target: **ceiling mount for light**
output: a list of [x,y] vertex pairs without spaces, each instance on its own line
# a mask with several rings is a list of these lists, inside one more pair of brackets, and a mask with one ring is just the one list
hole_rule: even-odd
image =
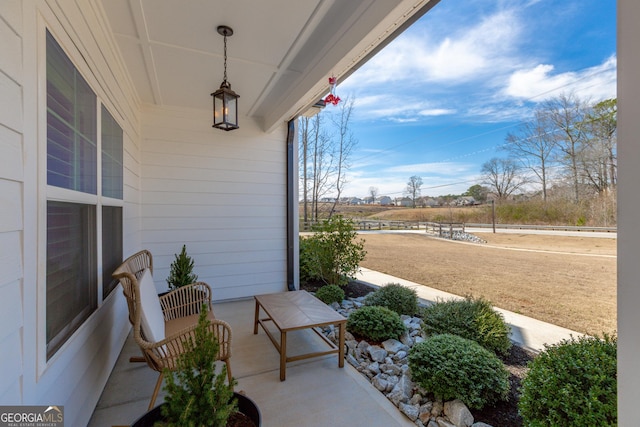
[[230,84],[227,80],[227,37],[233,36],[233,29],[225,25],[217,26],[217,32],[224,37],[224,77],[219,89],[210,95],[213,97],[213,127],[227,131],[239,128],[238,123],[238,103],[237,101],[240,96],[233,91]]

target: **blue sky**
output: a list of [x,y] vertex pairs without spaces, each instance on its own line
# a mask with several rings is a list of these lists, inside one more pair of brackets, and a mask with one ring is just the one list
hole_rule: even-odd
[[616,0],[443,0],[429,12],[347,79],[338,83],[336,94],[342,98],[355,97],[352,131],[358,141],[343,196],[366,197],[369,187],[378,187],[380,195],[402,196],[410,176],[417,175],[423,179],[422,195],[460,194],[479,181],[481,165],[492,157],[503,157],[507,154],[500,149],[508,132],[516,132],[517,125],[530,117],[537,104],[550,97],[572,91],[582,99],[599,100],[616,97]]

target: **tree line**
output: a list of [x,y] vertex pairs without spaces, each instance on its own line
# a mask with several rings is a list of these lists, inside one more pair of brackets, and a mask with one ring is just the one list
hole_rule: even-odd
[[[500,202],[521,197],[539,197],[545,202],[554,194],[577,204],[596,195],[603,195],[615,205],[615,192],[617,184],[617,99],[594,102],[583,99],[570,92],[544,101],[533,112],[530,118],[521,122],[514,131],[507,134],[501,148],[505,156],[492,158],[481,166],[481,176],[478,183],[470,187],[462,196],[470,196],[482,203],[489,197]],[[357,141],[350,129],[354,100],[348,99],[337,107],[322,111],[313,117],[300,117],[299,122],[300,183],[305,222],[313,222],[322,217],[331,217],[343,192],[350,163]],[[421,198],[422,177],[415,175],[409,178],[404,193],[417,207]],[[373,201],[378,195],[378,188],[371,187],[368,194]],[[329,194],[333,195],[331,204],[320,203]]]
[[571,92],[549,99],[534,110],[532,118],[521,123],[516,131],[507,135],[503,148],[507,156],[493,158],[482,165],[482,182],[498,200],[504,200],[528,188],[536,188],[545,202],[551,189],[567,189],[574,203],[579,203],[583,198],[615,191],[617,184],[617,156],[616,139],[617,117],[617,99],[609,99],[594,103],[581,99]]

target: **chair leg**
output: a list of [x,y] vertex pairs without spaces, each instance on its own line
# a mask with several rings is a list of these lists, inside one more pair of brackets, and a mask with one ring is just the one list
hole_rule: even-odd
[[146,359],[142,356],[132,356],[131,358],[130,356],[129,362],[132,363],[146,362]]
[[233,392],[233,382],[231,370],[230,360],[228,357],[225,361],[226,366],[227,370],[228,381],[229,385],[231,385]]
[[148,409],[149,410],[153,409],[155,402],[161,386],[163,378],[163,372],[159,372],[159,374],[151,399]]

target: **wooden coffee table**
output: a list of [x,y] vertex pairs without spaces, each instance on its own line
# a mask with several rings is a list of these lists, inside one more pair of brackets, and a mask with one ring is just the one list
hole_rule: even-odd
[[[280,380],[284,382],[286,374],[286,363],[288,362],[331,354],[338,353],[338,364],[341,369],[344,365],[344,344],[346,323],[347,319],[318,299],[305,291],[291,291],[286,292],[254,296],[256,303],[255,307],[254,334],[258,333],[259,323],[280,354]],[[287,356],[287,332],[310,328],[328,344],[332,350],[308,353],[294,356]],[[314,328],[337,324],[339,331],[339,343],[337,347],[319,331]],[[273,322],[280,333],[280,341],[279,343],[265,325],[265,322]],[[260,319],[260,311],[261,307],[267,317]]]

